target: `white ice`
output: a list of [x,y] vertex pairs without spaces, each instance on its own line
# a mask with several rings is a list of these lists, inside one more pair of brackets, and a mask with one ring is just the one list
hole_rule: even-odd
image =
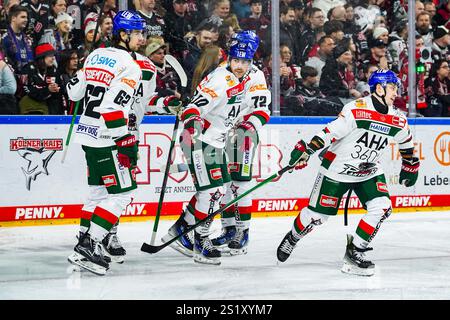
[[[290,258],[283,265],[276,265],[276,249],[284,235],[292,226],[294,217],[253,218],[251,228],[249,250],[247,256],[223,257],[221,266],[201,265],[168,247],[153,255],[141,252],[140,248],[143,241],[149,242],[154,221],[122,223],[119,228],[119,235],[128,252],[124,265],[113,264],[108,275],[101,277],[86,271],[76,271],[67,261],[67,257],[72,251],[78,229],[77,225],[0,228],[0,299],[217,299],[442,299],[450,299],[450,212],[394,213],[383,225],[372,243],[374,250],[367,254],[376,265],[376,274],[372,277],[359,277],[341,273],[340,269],[345,248],[346,232],[353,232],[362,215],[349,215],[349,226],[344,227],[342,215],[333,218],[300,241]],[[163,235],[174,220],[160,220],[157,239]],[[220,220],[214,220],[213,227],[216,233],[220,232]]]

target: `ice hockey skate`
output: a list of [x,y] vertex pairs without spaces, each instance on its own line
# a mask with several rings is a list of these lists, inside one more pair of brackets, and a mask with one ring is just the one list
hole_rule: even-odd
[[230,242],[228,245],[230,255],[242,255],[247,253],[249,238],[249,229],[238,229],[236,235]]
[[235,237],[236,233],[236,227],[234,226],[227,226],[222,229],[222,234],[215,238],[211,240],[212,244],[219,250],[220,250],[222,254],[230,254],[230,250],[228,246],[231,240]]
[[[193,256],[193,242],[194,244],[193,235],[193,231],[192,231],[182,236],[171,244],[169,245],[170,247],[186,256],[191,257]],[[180,235],[189,227],[186,221],[182,217],[175,222],[175,224],[170,227],[167,234],[161,238],[161,242],[165,243]]]
[[211,240],[208,235],[202,235],[194,231],[194,261],[200,263],[217,265],[221,264],[220,258],[222,253],[216,248],[212,244]]
[[109,262],[103,254],[102,247],[100,243],[93,240],[88,236],[83,236],[85,237],[81,237],[79,242],[74,248],[75,252],[68,257],[68,261],[71,263],[98,275],[105,275],[109,267]]
[[374,275],[375,271],[375,265],[370,261],[365,259],[365,252],[373,249],[371,248],[366,248],[364,249],[356,247],[352,242],[353,240],[353,235],[347,235],[347,243],[346,252],[344,258],[344,262],[341,271],[345,273],[363,276],[370,276]]
[[285,236],[279,246],[277,250],[277,255],[278,261],[283,262],[284,262],[288,259],[296,245],[299,239],[295,238],[291,231],[289,231]]
[[102,244],[105,251],[103,252],[112,260],[110,261],[118,263],[122,263],[124,262],[124,258],[126,254],[126,251],[123,247],[117,235],[116,231],[115,231],[108,233],[104,239],[102,240]]

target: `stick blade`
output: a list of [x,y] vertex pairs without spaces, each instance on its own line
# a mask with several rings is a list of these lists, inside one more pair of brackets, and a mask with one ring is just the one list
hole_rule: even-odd
[[143,243],[141,247],[141,251],[151,254],[153,254],[159,252],[161,250],[161,246],[156,246],[150,245],[146,243]]

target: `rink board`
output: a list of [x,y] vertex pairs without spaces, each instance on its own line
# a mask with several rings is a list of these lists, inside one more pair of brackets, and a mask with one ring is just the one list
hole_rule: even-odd
[[[0,116],[1,151],[0,156],[1,195],[0,206],[0,226],[74,223],[79,217],[81,207],[88,193],[84,155],[79,145],[71,143],[64,164],[61,160],[71,117],[48,116],[18,117]],[[401,161],[396,144],[387,145],[385,152],[383,164],[395,212],[407,211],[438,210],[450,208],[450,119],[422,119],[409,119],[414,136],[417,154],[421,161],[420,177],[414,188],[406,188],[397,184]],[[125,215],[127,221],[149,219],[156,213],[163,176],[161,168],[166,162],[175,117],[145,116],[141,129],[137,180],[139,185],[133,204],[129,206]],[[260,133],[261,141],[255,158],[253,175],[256,182],[262,181],[286,165],[291,150],[299,138],[309,139],[334,118],[273,117]],[[253,192],[253,211],[256,215],[269,216],[284,214],[294,214],[306,204],[315,179],[320,161],[314,156],[306,169],[286,175]],[[195,192],[190,175],[185,172],[170,174],[162,210],[162,217],[178,215]],[[176,145],[173,163],[181,163],[185,161],[179,145]],[[350,200],[350,210],[360,212],[361,206],[355,197]]]

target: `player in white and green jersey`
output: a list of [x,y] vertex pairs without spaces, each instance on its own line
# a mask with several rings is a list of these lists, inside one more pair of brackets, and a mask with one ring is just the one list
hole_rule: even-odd
[[[181,138],[181,145],[186,156],[193,181],[197,191],[190,201],[188,207],[162,240],[165,242],[182,233],[187,227],[205,218],[220,207],[221,200],[226,191],[225,184],[231,181],[225,149],[229,132],[235,127],[240,133],[240,137],[251,136],[268,121],[270,113],[268,106],[270,102],[270,92],[268,91],[264,75],[259,69],[252,65],[252,59],[259,43],[258,37],[252,31],[240,31],[241,36],[234,39],[230,46],[228,63],[218,67],[204,78],[197,88],[196,92],[182,114],[182,119],[184,127]],[[208,234],[210,221],[195,230],[193,239],[188,235],[181,237],[179,241],[174,242],[172,247],[186,255],[194,257],[194,261],[201,263],[220,264],[221,253],[212,244]],[[242,183],[242,193],[247,187]]]
[[[144,72],[138,63],[134,52],[138,50],[144,38],[145,23],[140,16],[131,11],[121,11],[114,17],[113,38],[114,47],[96,49],[87,58],[83,67],[70,82],[67,87],[70,99],[74,101],[84,99],[84,111],[76,128],[74,141],[81,144],[87,160],[89,193],[88,200],[82,208],[80,223],[80,237],[73,254],[69,257],[69,261],[97,274],[104,275],[108,269],[111,258],[104,255],[103,247],[110,253],[116,248],[111,248],[111,233],[125,208],[132,202],[132,192],[136,187],[135,172],[138,148],[136,138],[130,131],[128,123],[135,94],[139,88]],[[114,255],[117,259],[125,253]],[[135,103],[135,108],[143,107]]]
[[372,74],[369,83],[372,94],[367,97],[358,99],[345,105],[337,119],[331,122],[308,143],[300,140],[291,153],[290,165],[303,168],[312,154],[327,146],[307,207],[303,208],[295,220],[291,231],[287,233],[277,250],[277,259],[283,263],[290,255],[298,240],[313,230],[315,226],[325,223],[330,215],[336,215],[342,197],[350,188],[354,191],[367,211],[359,223],[353,235],[347,235],[347,247],[344,259],[343,272],[369,276],[374,274],[374,264],[365,258],[365,252],[372,249],[368,246],[378,232],[381,224],[392,212],[391,202],[384,174],[379,162],[383,153],[392,141],[398,142],[402,161],[402,168],[400,174],[400,183],[408,187],[414,185],[418,177],[419,159],[414,156],[413,138],[405,116],[392,106],[401,82],[391,70],[378,70]]

